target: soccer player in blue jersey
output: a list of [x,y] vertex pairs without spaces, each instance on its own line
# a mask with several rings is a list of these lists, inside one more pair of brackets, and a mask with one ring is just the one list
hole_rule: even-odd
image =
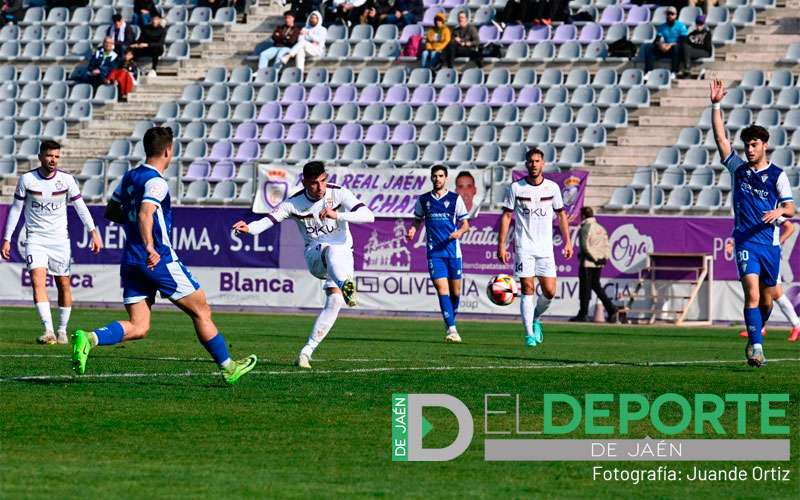
[[462,342],[456,327],[456,316],[460,300],[462,273],[462,257],[459,240],[469,229],[468,214],[464,201],[459,195],[447,189],[448,172],[446,167],[437,164],[431,170],[432,191],[421,195],[417,200],[415,207],[415,220],[406,235],[409,241],[413,240],[420,225],[424,220],[429,273],[437,292],[441,312],[447,329],[445,342]]
[[151,308],[157,291],[191,317],[199,340],[220,367],[223,377],[228,384],[235,384],[240,377],[254,368],[258,358],[253,354],[237,362],[231,359],[225,339],[214,324],[206,297],[199,284],[178,258],[170,242],[172,223],[171,203],[168,184],[162,175],[172,159],[173,144],[172,129],[165,127],[153,127],[146,132],[143,139],[146,158],[144,163],[126,173],[114,192],[106,210],[106,218],[123,225],[126,235],[120,270],[124,303],[130,319],[115,321],[93,331],[77,330],[73,335],[73,368],[79,375],[84,373],[89,352],[98,345],[111,345],[144,338],[150,329]]
[[749,337],[745,352],[749,366],[761,367],[766,361],[762,344],[762,327],[766,324],[771,312],[774,289],[779,282],[780,261],[779,230],[776,223],[781,217],[791,218],[796,213],[789,180],[785,172],[767,159],[769,132],[761,126],[753,125],[741,130],[741,139],[745,147],[746,161],[734,152],[726,135],[720,104],[726,93],[722,80],[713,80],[711,84],[712,120],[713,132],[720,156],[732,177],[732,187],[734,222],[735,259],[745,298],[744,319]]

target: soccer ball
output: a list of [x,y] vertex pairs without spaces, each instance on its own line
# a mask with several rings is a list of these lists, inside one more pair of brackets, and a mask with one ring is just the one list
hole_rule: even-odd
[[512,304],[517,293],[517,287],[515,281],[511,276],[502,274],[492,277],[487,286],[487,295],[490,301],[496,305],[505,306]]

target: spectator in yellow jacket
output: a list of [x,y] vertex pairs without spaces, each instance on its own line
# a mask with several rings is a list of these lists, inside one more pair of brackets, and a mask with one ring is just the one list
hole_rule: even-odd
[[435,17],[435,26],[428,31],[426,37],[425,49],[422,53],[421,58],[421,66],[431,68],[435,70],[440,66],[442,54],[451,41],[451,34],[450,30],[445,24],[446,18],[444,13],[438,13]]

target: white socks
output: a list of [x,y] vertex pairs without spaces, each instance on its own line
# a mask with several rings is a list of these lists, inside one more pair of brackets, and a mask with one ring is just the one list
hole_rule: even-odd
[[521,295],[520,308],[526,336],[533,336],[534,307],[534,295]]
[[314,351],[327,335],[338,317],[339,310],[343,307],[345,303],[341,294],[335,293],[327,296],[324,306],[315,322],[306,344],[300,352],[310,358]]
[[329,245],[325,251],[326,256],[325,260],[329,277],[340,287],[345,280],[352,279],[354,274],[354,263],[352,250],[344,245]]
[[538,320],[542,315],[549,307],[552,299],[548,298],[543,295],[539,295],[534,312],[534,320]]
[[35,303],[35,305],[46,332],[53,332],[53,323],[50,309],[50,305],[49,300],[45,302],[39,302]]
[[59,307],[59,321],[58,332],[66,332],[71,312],[71,307]]
[[797,314],[791,302],[787,296],[784,293],[781,297],[775,300],[774,301],[792,325],[794,327],[800,326],[800,319]]

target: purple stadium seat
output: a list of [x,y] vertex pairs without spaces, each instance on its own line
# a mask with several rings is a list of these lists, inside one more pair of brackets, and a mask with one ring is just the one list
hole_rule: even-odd
[[603,28],[597,23],[587,23],[582,28],[578,39],[581,44],[586,45],[594,41],[599,41],[603,39]]
[[270,102],[263,104],[256,119],[256,123],[261,124],[269,123],[276,120],[280,120],[282,113],[282,109],[279,103],[275,102]]
[[283,142],[287,144],[294,144],[303,141],[307,141],[310,137],[310,128],[308,124],[303,122],[296,122],[291,125],[287,131],[286,136]]
[[319,84],[312,87],[308,94],[306,101],[309,105],[313,105],[321,103],[325,103],[330,102],[331,98],[331,90],[329,86],[325,84]]
[[241,143],[250,140],[256,139],[258,136],[258,124],[254,121],[247,121],[240,124],[236,129],[235,135],[233,139],[234,143]]
[[286,88],[283,93],[279,102],[283,105],[288,105],[297,102],[301,102],[305,100],[305,88],[300,84],[293,84]]
[[511,85],[502,85],[495,88],[492,92],[489,102],[492,107],[500,107],[506,104],[513,103],[515,98],[515,91]]
[[404,27],[402,31],[400,36],[399,41],[402,45],[406,44],[411,36],[415,35],[424,36],[425,34],[423,26],[420,24],[412,24]]
[[403,84],[395,84],[390,87],[386,94],[384,99],[384,103],[388,106],[394,105],[407,102],[409,97],[409,94],[407,86]]
[[386,142],[389,138],[389,129],[388,125],[382,124],[372,124],[367,130],[365,137],[363,141],[365,145],[371,145],[383,142]]
[[442,0],[423,0],[423,5],[426,9],[432,7],[439,5],[440,5]]
[[515,24],[507,26],[503,32],[501,39],[501,43],[505,45],[509,45],[514,42],[519,41],[525,40],[525,29],[523,25]]
[[239,163],[258,159],[261,154],[261,150],[259,142],[256,140],[252,140],[243,143],[240,145],[234,158],[234,162]]
[[617,5],[608,5],[603,11],[599,23],[604,26],[608,26],[619,23],[623,22],[625,16],[623,8]]
[[360,142],[363,137],[363,128],[361,124],[357,123],[347,123],[341,129],[336,143],[340,145],[345,145],[354,142]]
[[444,8],[449,10],[450,9],[454,8],[459,7],[465,4],[465,0],[443,0],[442,4],[441,4]]
[[467,107],[471,107],[476,105],[485,103],[488,101],[489,93],[486,87],[482,85],[474,85],[469,87],[464,97],[463,104]]
[[400,145],[413,142],[416,140],[416,127],[410,123],[402,123],[397,125],[394,129],[389,143],[393,145]]
[[537,104],[541,104],[542,96],[541,91],[539,87],[534,85],[527,85],[521,89],[517,96],[516,104],[521,107]]
[[420,106],[427,103],[435,102],[436,98],[436,91],[432,85],[420,85],[415,89],[411,98],[410,103],[413,106]]
[[364,88],[360,95],[358,99],[358,105],[366,106],[373,103],[377,103],[383,101],[383,92],[382,87],[377,85]]
[[357,87],[353,84],[346,84],[337,88],[331,102],[334,106],[339,106],[346,103],[355,102],[357,97]]
[[194,160],[189,166],[186,173],[183,177],[183,180],[188,181],[207,179],[209,176],[211,171],[211,167],[209,162],[205,160]]
[[627,20],[625,21],[628,26],[636,26],[645,23],[649,23],[651,19],[651,12],[649,8],[645,6],[634,5],[630,9],[627,16]]
[[264,144],[274,141],[281,141],[283,138],[285,133],[285,129],[283,124],[279,122],[271,122],[264,125],[258,141]]
[[314,130],[311,138],[309,142],[312,144],[321,144],[334,141],[336,134],[336,126],[332,123],[321,123],[316,126]]
[[228,140],[220,141],[214,144],[212,148],[211,152],[207,159],[214,162],[233,158],[234,153],[234,149],[232,141]]
[[498,28],[492,24],[486,24],[488,25],[481,26],[479,30],[479,36],[480,42],[484,44],[499,41],[500,35]]
[[234,163],[229,160],[224,160],[216,163],[213,168],[209,177],[208,180],[212,182],[216,182],[233,179],[236,173],[236,168]]
[[422,24],[425,27],[430,27],[434,26],[434,19],[436,15],[441,12],[444,13],[444,9],[438,6],[434,6],[436,7],[431,7],[427,9],[424,13]]
[[461,102],[461,90],[459,86],[450,84],[444,87],[439,93],[436,103],[439,106],[446,106],[450,104],[457,103]]
[[541,25],[539,26],[533,26],[529,31],[526,40],[529,44],[534,44],[540,42],[549,40],[551,37],[551,27],[548,25]]
[[307,104],[303,102],[299,102],[291,104],[287,107],[282,120],[285,123],[291,123],[303,121],[307,119],[309,110]]
[[556,44],[562,44],[577,39],[577,29],[574,25],[570,24],[560,24],[556,29],[553,34],[552,38],[552,42]]

